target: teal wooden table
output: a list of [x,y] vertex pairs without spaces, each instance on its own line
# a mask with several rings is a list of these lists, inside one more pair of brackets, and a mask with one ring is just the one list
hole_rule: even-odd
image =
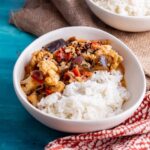
[[51,129],[43,125],[34,119],[23,107],[20,103],[14,91],[12,80],[12,74],[14,65],[19,55],[26,46],[33,41],[36,37],[30,35],[26,33],[20,31],[13,26],[8,23],[9,15],[11,11],[19,8],[23,5],[24,1],[22,0],[0,0],[0,150],[42,150],[47,143],[59,137],[65,136],[69,134],[59,132]]

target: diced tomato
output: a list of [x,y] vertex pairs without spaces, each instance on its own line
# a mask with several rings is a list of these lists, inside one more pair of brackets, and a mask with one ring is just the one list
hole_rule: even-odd
[[82,74],[83,75],[87,77],[91,77],[92,76],[92,72],[88,71],[83,71]]
[[69,81],[70,80],[70,76],[68,72],[66,72],[63,77],[63,78],[65,81]]
[[64,58],[64,50],[61,48],[54,53],[54,56],[58,62],[61,62]]
[[50,89],[46,89],[45,91],[47,96],[48,95],[49,95],[53,93],[54,92]]
[[72,53],[66,53],[65,56],[65,60],[67,61],[71,60],[72,57]]
[[73,72],[75,76],[80,77],[81,76],[78,66],[76,66],[76,67],[72,69],[72,73]]
[[99,45],[100,44],[96,42],[92,42],[91,47],[92,49],[96,49]]

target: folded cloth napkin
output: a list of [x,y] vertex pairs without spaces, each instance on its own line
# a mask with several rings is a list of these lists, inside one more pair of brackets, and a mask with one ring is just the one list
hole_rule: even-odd
[[120,125],[112,129],[99,131],[98,132],[88,133],[61,138],[49,143],[45,148],[45,150],[150,150],[150,92],[148,93],[147,93],[142,103],[136,111],[130,118]]
[[126,43],[134,52],[138,57],[142,63],[147,79],[147,89],[150,89],[150,51],[149,53],[150,47],[150,32],[136,33],[129,33],[120,31],[112,28],[108,26],[102,22],[90,11],[85,2],[85,0],[31,0],[27,0],[25,6],[20,10],[16,12],[12,12],[10,20],[10,24],[11,23],[15,25],[19,28],[25,31],[36,35],[39,36],[49,31],[62,27],[69,26],[69,25],[76,26],[82,25],[83,26],[90,26],[99,28],[108,32],[114,35]]

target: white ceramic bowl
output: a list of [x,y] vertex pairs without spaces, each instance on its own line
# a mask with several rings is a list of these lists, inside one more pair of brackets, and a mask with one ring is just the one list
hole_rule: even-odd
[[[42,123],[50,127],[61,131],[79,133],[99,130],[111,128],[121,123],[133,114],[133,113],[141,103],[145,93],[145,77],[141,66],[138,60],[131,50],[124,44],[120,40],[109,34],[101,30],[94,28],[88,27],[84,27],[69,27],[56,30],[48,33],[42,36],[37,39],[26,48],[22,53],[18,59],[15,65],[13,75],[13,81],[15,90],[18,97],[20,101],[30,114]],[[120,55],[122,55],[124,59],[123,63],[125,67],[125,78],[127,83],[127,87],[130,93],[131,93],[131,97],[129,101],[124,105],[124,112],[121,113],[115,116],[97,121],[75,121],[53,117],[47,114],[42,112],[30,104],[27,99],[26,96],[22,90],[20,84],[20,82],[24,75],[24,66],[30,61],[31,55],[34,51],[39,49],[46,44],[54,40],[61,38],[67,39],[72,36],[76,36],[77,38],[81,38],[93,40],[94,39],[111,39],[113,48],[118,51]]]
[[125,16],[116,14],[99,6],[98,6],[91,0],[86,0],[87,3],[89,7],[96,16],[108,25],[117,29],[130,32],[136,32],[149,31],[150,29],[150,16],[145,16],[141,17],[135,16]]

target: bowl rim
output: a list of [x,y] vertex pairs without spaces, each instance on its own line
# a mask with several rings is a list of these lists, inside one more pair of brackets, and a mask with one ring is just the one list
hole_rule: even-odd
[[[133,108],[135,110],[141,103],[144,97],[146,90],[146,81],[145,77],[144,72],[140,63],[137,57],[128,46],[123,43],[122,41],[111,34],[99,29],[93,27],[81,26],[74,26],[70,27],[65,27],[54,30],[47,33],[39,37],[29,44],[22,52],[18,58],[14,66],[13,73],[13,84],[14,88],[19,100],[23,106],[23,102],[21,101],[24,101],[25,105],[33,110],[34,112],[49,118],[51,119],[55,119],[55,120],[68,122],[73,123],[79,123],[86,124],[88,123],[93,124],[103,122],[112,121],[117,119],[124,115],[130,113],[128,112],[132,112]],[[143,89],[136,103],[128,109],[114,116],[98,120],[73,120],[69,119],[61,118],[54,116],[51,115],[44,112],[43,112],[37,108],[32,105],[32,104],[28,102],[27,98],[21,93],[24,92],[20,90],[22,90],[20,86],[19,88],[19,83],[17,83],[17,68],[20,61],[23,56],[33,44],[42,39],[55,32],[59,32],[63,30],[66,30],[73,29],[75,28],[79,28],[80,30],[83,29],[88,30],[99,31],[104,34],[108,36],[114,40],[118,42],[117,43],[121,45],[124,49],[128,50],[130,54],[134,57],[135,61],[138,63],[140,71],[142,76],[141,75],[143,82]],[[24,105],[23,107],[24,107],[27,109]]]
[[94,0],[86,0],[87,4],[88,2],[96,7],[101,10],[109,14],[114,16],[119,17],[126,19],[139,20],[150,20],[150,15],[148,16],[127,16],[120,14],[115,13],[106,9],[101,6],[99,6],[94,2],[92,1]]

